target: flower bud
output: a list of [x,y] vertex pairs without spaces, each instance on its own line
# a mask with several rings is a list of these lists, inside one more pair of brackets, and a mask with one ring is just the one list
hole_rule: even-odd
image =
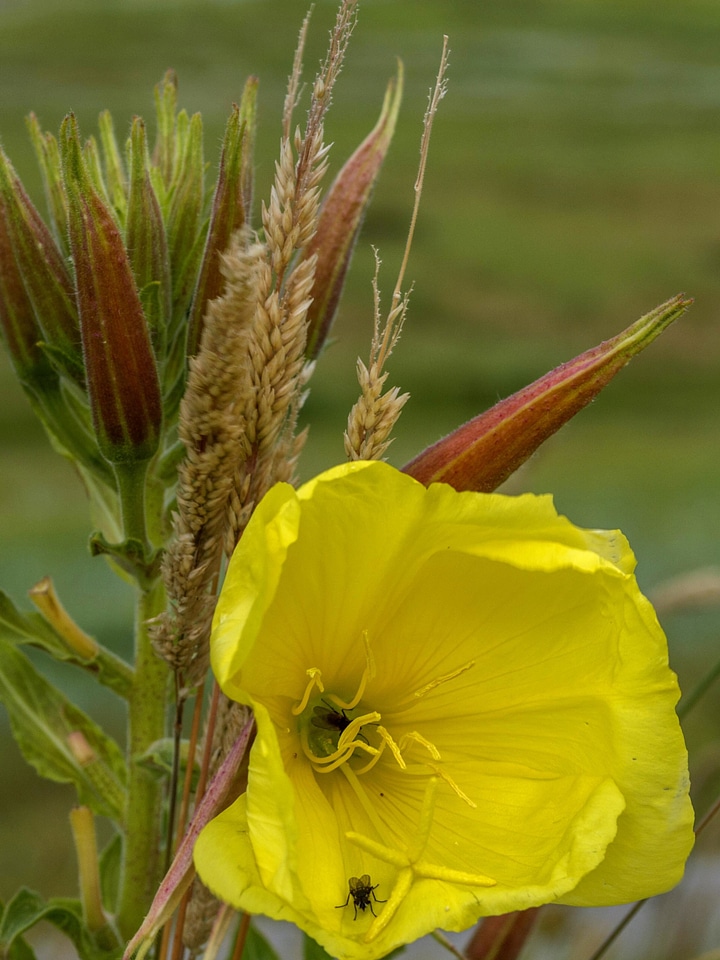
[[256,120],[257,78],[251,77],[247,81],[240,106],[235,105],[227,124],[223,143],[218,177],[213,202],[209,229],[194,295],[189,321],[187,353],[190,357],[197,352],[201,337],[203,316],[208,302],[221,294],[224,281],[220,268],[220,255],[228,248],[232,234],[249,221],[252,198],[252,166]]
[[50,232],[30,200],[6,155],[0,149],[0,193],[2,200],[5,242],[10,244],[30,303],[41,332],[36,341],[44,341],[45,348],[62,372],[82,386],[83,374],[79,322],[74,298],[73,283],[65,261]]
[[375,127],[346,163],[335,180],[322,205],[316,234],[305,251],[305,258],[317,255],[314,283],[311,294],[313,299],[308,312],[308,335],[306,352],[309,360],[315,359],[325,343],[336,312],[354,247],[378,176],[394,133],[403,90],[403,67],[399,62],[397,78],[388,84],[380,116]]
[[172,181],[168,190],[168,204],[165,214],[168,245],[173,281],[174,314],[172,323],[178,326],[185,323],[186,314],[192,295],[203,247],[202,217],[204,209],[204,161],[202,135],[202,120],[199,113],[191,117],[183,110],[178,114],[173,142],[174,162]]
[[4,198],[0,193],[0,328],[13,366],[19,379],[26,387],[33,389],[44,383],[56,384],[59,378],[39,344],[43,336],[38,324],[15,257],[9,229],[9,216]]
[[88,389],[94,427],[102,453],[112,463],[135,462],[150,458],[157,449],[162,419],[161,401],[157,371],[142,307],[121,235],[113,217],[94,185],[83,156],[76,119],[70,114],[61,126],[61,155],[67,200],[70,244],[75,267],[77,295]]
[[403,471],[426,485],[435,482],[446,482],[457,490],[493,491],[530,457],[539,446],[593,399],[628,362],[686,310],[692,301],[678,294],[640,319],[621,333],[560,366],[465,424],[421,453],[404,467]]
[[139,291],[152,341],[157,356],[164,356],[166,333],[172,310],[172,288],[169,258],[165,228],[159,203],[149,175],[149,162],[144,122],[137,117],[133,120],[130,142],[130,182],[126,226],[126,245],[136,284]]

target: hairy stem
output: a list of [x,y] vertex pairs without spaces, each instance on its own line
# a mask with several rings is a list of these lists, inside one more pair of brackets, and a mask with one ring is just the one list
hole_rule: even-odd
[[126,831],[121,893],[117,921],[121,933],[128,938],[138,929],[148,910],[161,879],[161,783],[137,761],[150,745],[164,736],[169,674],[168,665],[155,654],[148,633],[148,621],[163,611],[166,591],[160,581],[140,595],[137,608],[135,680],[129,702],[128,754],[129,762],[128,805],[126,813]]

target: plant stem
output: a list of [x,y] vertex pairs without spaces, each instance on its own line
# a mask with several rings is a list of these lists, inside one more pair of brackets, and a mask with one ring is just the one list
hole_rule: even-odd
[[148,553],[150,548],[147,530],[145,500],[145,483],[149,462],[148,460],[134,462],[118,463],[114,465],[120,500],[122,515],[123,536],[126,540],[133,539],[140,542]]
[[126,829],[122,883],[117,919],[118,926],[123,936],[129,939],[140,926],[148,910],[161,879],[161,813],[162,783],[137,761],[150,745],[164,736],[168,691],[168,666],[154,653],[148,633],[148,621],[164,609],[165,593],[163,583],[159,581],[146,592],[140,594],[137,610],[135,680],[129,702],[128,752],[129,763],[128,802],[125,825]]

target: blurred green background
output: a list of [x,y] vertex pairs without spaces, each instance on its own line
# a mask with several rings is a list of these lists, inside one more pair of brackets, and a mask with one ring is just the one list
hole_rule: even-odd
[[[380,285],[389,300],[410,215],[422,117],[446,32],[451,38],[449,91],[437,118],[417,235],[407,277],[415,283],[406,330],[390,363],[391,381],[411,393],[388,458],[398,466],[453,427],[571,356],[614,334],[669,296],[684,290],[697,300],[690,311],[509,482],[508,490],[553,491],[559,509],[583,526],[623,528],[638,554],[640,584],[650,593],[666,579],[720,562],[720,422],[720,4],[709,0],[362,0],[358,25],[326,128],[336,169],[373,124],[398,55],[406,65],[406,94],[399,127],[359,243],[332,345],[321,360],[304,413],[312,431],[301,465],[303,478],[343,458],[342,432],[356,392],[355,357],[367,357],[372,323],[372,243],[384,259]],[[170,66],[180,74],[180,104],[205,116],[207,161],[214,170],[225,119],[248,73],[261,77],[256,203],[267,196],[280,134],[280,109],[306,0],[0,0],[0,139],[41,209],[39,178],[23,120],[32,109],[46,129],[56,131],[65,112],[75,110],[85,135],[95,132],[99,110],[110,107],[120,133],[136,112],[153,121],[152,87]],[[68,464],[52,454],[3,356],[0,367],[0,586],[24,604],[25,591],[44,574],[51,574],[66,605],[86,629],[120,652],[129,650],[132,597],[86,546],[90,528],[82,490]],[[71,789],[39,782],[9,743],[5,715],[0,720],[0,899],[22,882],[49,894],[74,894],[73,858],[67,825]],[[717,607],[663,617],[682,688],[691,688],[720,654]],[[686,724],[700,807],[706,806],[720,782],[717,697],[712,691]],[[48,667],[85,707],[122,736],[122,712],[71,672]],[[336,2],[318,0],[305,61],[309,78],[323,53]]]

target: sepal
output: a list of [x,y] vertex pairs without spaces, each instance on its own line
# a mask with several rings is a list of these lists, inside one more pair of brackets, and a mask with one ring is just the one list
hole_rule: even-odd
[[592,400],[633,357],[651,343],[659,334],[685,311],[693,301],[680,294],[659,306],[615,337],[579,355],[476,417],[425,450],[402,468],[404,472],[426,485],[436,482],[448,483],[457,490],[488,492],[495,490],[534,453],[539,446]]
[[314,281],[311,293],[312,301],[307,314],[308,321],[307,356],[311,360],[317,357],[326,341],[335,315],[354,248],[374,187],[394,133],[403,91],[403,67],[399,62],[397,77],[388,84],[380,116],[375,127],[346,163],[332,185],[322,205],[317,229],[304,254],[305,258],[317,256]]

